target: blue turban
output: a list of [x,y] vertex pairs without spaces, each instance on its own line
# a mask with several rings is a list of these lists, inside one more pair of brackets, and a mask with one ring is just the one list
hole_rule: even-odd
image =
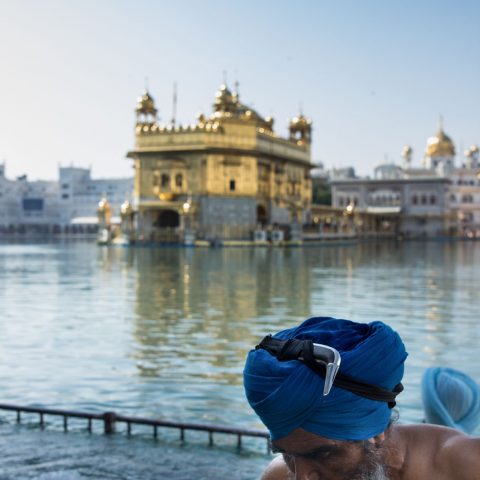
[[[334,385],[329,395],[323,396],[324,379],[300,360],[280,361],[266,350],[258,349],[249,352],[244,369],[244,384],[248,402],[269,430],[273,440],[284,437],[299,427],[315,434],[337,440],[365,440],[386,431],[392,413],[386,402],[367,399]],[[378,321],[366,324],[326,317],[315,317],[307,320],[297,327],[279,332],[273,337],[281,340],[294,339],[309,340],[336,348],[341,356],[340,373],[362,382],[391,390],[401,381],[404,371],[404,362],[407,356],[404,345],[398,334],[388,326]]]
[[473,379],[461,371],[450,368],[432,367],[425,371],[422,381],[422,396],[425,414],[427,422],[455,428],[466,433],[473,433],[480,423],[480,387]]

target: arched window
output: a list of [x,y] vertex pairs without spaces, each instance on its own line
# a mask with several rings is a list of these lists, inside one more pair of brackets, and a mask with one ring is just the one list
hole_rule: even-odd
[[170,183],[170,176],[167,174],[162,174],[161,177],[161,187],[164,188],[169,187]]
[[423,205],[427,204],[427,197],[426,195],[422,195],[421,198],[421,204]]
[[182,187],[183,183],[183,178],[182,174],[178,173],[175,177],[175,185],[178,187]]
[[418,203],[418,199],[417,195],[413,195],[412,200],[412,204],[417,205]]
[[430,204],[432,204],[432,205],[436,203],[436,199],[435,195],[432,194],[430,197]]

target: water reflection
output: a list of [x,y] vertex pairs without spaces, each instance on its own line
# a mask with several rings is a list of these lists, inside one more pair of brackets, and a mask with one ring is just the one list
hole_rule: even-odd
[[401,333],[409,352],[405,381],[406,389],[400,401],[403,420],[421,421],[420,381],[424,368],[433,364],[459,367],[480,380],[476,351],[480,336],[477,326],[480,297],[479,243],[394,242],[372,243],[284,249],[262,249],[100,248],[92,244],[0,245],[0,301],[2,305],[0,363],[0,378],[5,398],[21,403],[38,403],[76,408],[115,409],[137,414],[255,426],[257,422],[244,399],[241,376],[245,355],[264,335],[296,324],[311,315],[325,315],[362,321],[385,320]]
[[306,317],[310,311],[310,270],[304,265],[306,258],[298,251],[287,251],[260,249],[189,250],[179,249],[138,250],[137,257],[136,296],[135,309],[137,315],[134,333],[138,343],[135,353],[141,375],[172,374],[171,366],[180,358],[179,369],[193,361],[196,367],[185,372],[187,376],[213,378],[217,381],[239,384],[238,367],[243,361],[248,346],[253,346],[263,334],[264,328],[278,329],[279,322],[294,318],[299,319]]

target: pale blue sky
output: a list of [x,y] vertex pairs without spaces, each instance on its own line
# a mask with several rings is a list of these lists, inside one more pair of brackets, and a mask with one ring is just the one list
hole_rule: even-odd
[[25,173],[31,178],[56,178],[58,165],[92,166],[94,177],[132,175],[131,163],[124,155],[133,147],[134,106],[146,78],[164,121],[169,121],[172,114],[172,84],[178,82],[178,120],[190,124],[199,110],[208,114],[225,69],[230,87],[238,78],[242,100],[264,115],[273,115],[277,133],[286,135],[287,119],[297,113],[300,102],[306,115],[313,119],[313,159],[330,167],[354,165],[359,173],[370,174],[374,166],[387,158],[399,162],[402,147],[409,143],[414,149],[414,162],[419,166],[428,136],[435,133],[440,112],[444,117],[445,130],[455,142],[460,163],[462,149],[480,141],[480,1],[377,1],[369,0],[225,1],[29,0],[0,0],[0,162],[5,159],[9,178]]

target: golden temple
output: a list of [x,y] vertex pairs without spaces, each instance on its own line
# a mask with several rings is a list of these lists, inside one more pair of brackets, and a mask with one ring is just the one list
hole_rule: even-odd
[[279,137],[273,128],[274,120],[270,117],[263,117],[256,111],[240,101],[239,94],[222,85],[216,93],[212,113],[208,116],[200,113],[192,125],[180,126],[173,124],[163,125],[159,123],[154,99],[147,90],[138,100],[136,110],[135,147],[127,155],[135,162],[134,199],[136,238],[141,241],[180,242],[190,239],[251,240],[255,231],[281,231],[286,237],[293,236],[304,222],[311,208],[312,186],[310,172],[312,168],[310,149],[312,122],[301,114],[289,121],[287,138]]

